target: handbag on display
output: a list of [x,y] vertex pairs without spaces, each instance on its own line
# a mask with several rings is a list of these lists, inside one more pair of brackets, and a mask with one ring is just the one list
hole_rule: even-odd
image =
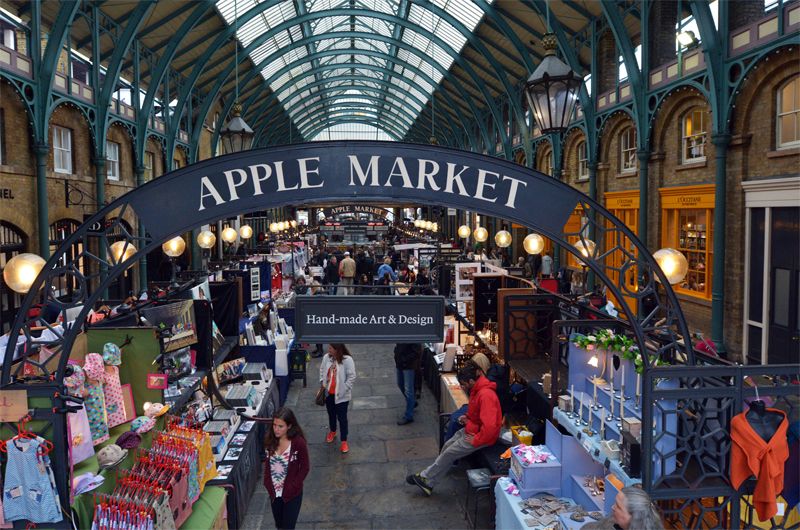
[[325,404],[325,397],[326,399],[325,392],[326,394],[325,389],[323,385],[320,385],[315,397],[315,401],[316,405],[320,406],[324,406]]

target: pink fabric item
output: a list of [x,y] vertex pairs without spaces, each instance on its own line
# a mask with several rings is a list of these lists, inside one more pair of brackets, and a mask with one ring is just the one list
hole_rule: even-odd
[[90,425],[86,409],[82,406],[77,412],[67,414],[68,424],[68,438],[70,446],[70,452],[71,464],[74,465],[94,456],[94,452],[92,436]]
[[126,422],[126,416],[118,366],[105,366],[104,383],[103,387],[109,427],[113,428]]

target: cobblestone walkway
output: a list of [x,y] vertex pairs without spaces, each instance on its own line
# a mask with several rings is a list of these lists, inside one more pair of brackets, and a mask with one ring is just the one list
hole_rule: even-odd
[[[305,482],[303,502],[297,528],[334,529],[402,529],[465,528],[463,501],[467,487],[464,468],[456,468],[439,484],[431,497],[425,497],[416,487],[405,484],[406,474],[419,471],[432,462],[438,452],[437,424],[438,414],[435,399],[423,384],[423,394],[413,423],[403,426],[395,425],[405,406],[395,381],[393,355],[393,345],[358,345],[351,348],[358,374],[349,411],[350,432],[349,437],[350,451],[347,455],[339,453],[339,443],[325,444],[324,439],[327,432],[327,416],[324,408],[313,404],[320,359],[312,359],[308,366],[308,388],[302,388],[302,382],[295,381],[290,389],[287,405],[293,408],[308,439],[311,463],[311,471]],[[268,497],[261,480],[251,500],[243,528],[248,530],[275,528]]]

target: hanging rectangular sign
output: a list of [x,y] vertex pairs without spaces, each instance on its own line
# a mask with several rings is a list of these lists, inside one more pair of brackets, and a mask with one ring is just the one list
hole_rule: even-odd
[[367,343],[442,342],[444,333],[444,319],[445,299],[440,296],[323,296],[304,296],[297,296],[295,308],[295,331],[299,341],[315,343]]

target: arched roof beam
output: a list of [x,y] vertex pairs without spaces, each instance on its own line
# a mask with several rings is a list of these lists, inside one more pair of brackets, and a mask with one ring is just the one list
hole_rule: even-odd
[[[338,107],[330,109],[327,113],[321,114],[334,116],[342,114],[348,114],[354,113],[362,114],[366,113],[372,115],[374,114],[376,118],[394,126],[404,135],[410,126],[409,123],[397,117],[391,117],[382,113],[380,110],[373,108],[368,105],[352,104],[346,104],[342,103]],[[310,113],[303,117],[296,125],[305,136],[309,127],[319,119],[320,113],[314,114]]]
[[[257,38],[245,48],[245,53],[249,54],[252,50],[256,49],[275,35],[303,22],[334,16],[358,16],[383,20],[400,24],[427,38],[445,53],[453,57],[455,63],[459,65],[477,84],[484,99],[494,118],[494,124],[503,140],[505,147],[509,148],[502,117],[484,81],[475,71],[465,58],[457,52],[447,43],[427,29],[393,15],[358,8],[360,9],[338,9],[324,10],[293,18],[277,25]],[[510,97],[512,92],[505,73],[494,58],[489,56],[477,38],[460,23],[447,14],[436,8],[451,25],[477,47],[484,57],[495,69],[495,74],[506,87]],[[489,75],[494,75],[479,65],[475,66],[484,71]],[[518,110],[519,104],[513,106]],[[375,34],[375,38],[380,35]]]

